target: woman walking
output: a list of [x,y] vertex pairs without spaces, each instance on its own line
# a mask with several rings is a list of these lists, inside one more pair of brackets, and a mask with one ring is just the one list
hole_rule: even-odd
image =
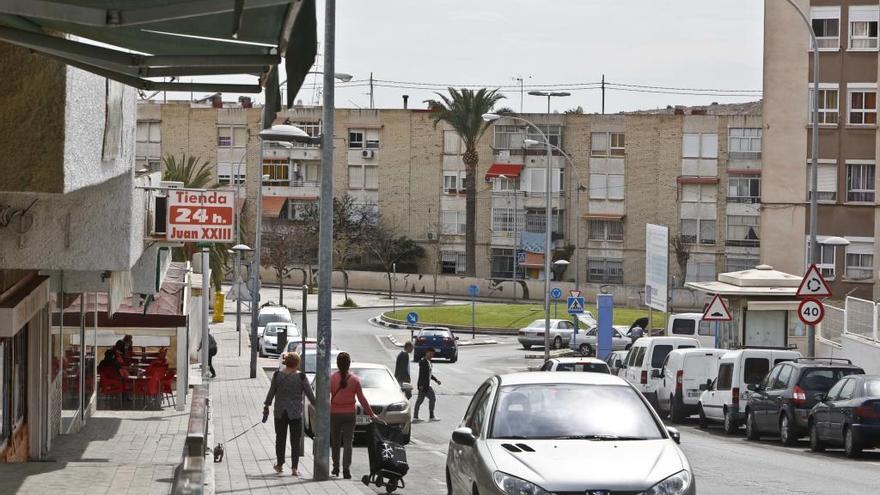
[[350,468],[352,453],[352,447],[356,417],[355,398],[359,402],[365,413],[373,419],[378,419],[371,408],[363,394],[360,381],[358,377],[349,373],[351,359],[348,353],[342,351],[337,357],[337,371],[330,378],[331,404],[331,414],[330,423],[331,429],[332,461],[333,465],[332,476],[339,476],[339,457],[340,447],[344,445],[343,462],[343,476],[346,480],[351,478]]
[[276,372],[273,376],[270,388],[264,404],[264,416],[268,414],[268,409],[275,398],[274,419],[276,438],[276,450],[277,464],[273,465],[274,470],[278,473],[282,472],[286,454],[286,439],[289,428],[292,457],[292,472],[293,476],[299,476],[298,469],[300,435],[302,430],[303,400],[304,394],[313,404],[315,399],[307,378],[304,374],[298,372],[301,359],[296,352],[284,354],[283,360],[284,368]]

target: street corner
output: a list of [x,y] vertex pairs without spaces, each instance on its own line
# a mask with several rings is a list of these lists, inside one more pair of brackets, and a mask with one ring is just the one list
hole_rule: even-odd
[[407,336],[399,336],[401,335],[396,336],[392,334],[388,334],[386,337],[391,344],[397,347],[403,347],[407,340]]

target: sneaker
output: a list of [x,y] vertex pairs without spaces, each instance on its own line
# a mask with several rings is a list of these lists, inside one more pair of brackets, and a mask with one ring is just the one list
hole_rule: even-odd
[[343,478],[346,479],[351,479],[352,477],[351,473],[349,469],[343,469]]
[[339,475],[339,469],[338,467],[334,467],[331,472],[331,475],[335,477],[338,477]]
[[281,473],[283,469],[283,465],[279,464],[275,465],[273,465],[273,469],[274,469],[276,473]]
[[435,417],[431,417],[429,420],[429,421],[434,422],[439,422],[440,420],[439,418]]
[[417,417],[415,417],[412,419],[412,423],[420,423],[424,421]]
[[298,468],[292,468],[292,475],[296,477],[299,477],[299,473],[297,469]]

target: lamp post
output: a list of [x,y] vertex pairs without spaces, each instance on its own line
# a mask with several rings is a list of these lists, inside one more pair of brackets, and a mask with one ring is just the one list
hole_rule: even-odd
[[[550,142],[546,135],[537,125],[521,117],[506,115],[506,118],[524,123],[537,131],[546,144],[547,157],[545,181],[545,197],[546,203],[545,214],[545,242],[544,265],[544,299],[545,321],[544,346],[544,359],[549,361],[550,329],[550,292],[551,256],[552,243],[551,239],[552,215],[552,169],[551,165],[552,157],[552,150]],[[499,114],[487,113],[482,115],[483,120],[487,122],[494,122],[501,118]]]
[[238,355],[241,356],[241,292],[242,282],[240,274],[241,261],[242,253],[251,252],[254,250],[245,244],[237,244],[229,251],[235,254],[234,267],[236,290],[236,330],[238,334]]
[[528,92],[529,95],[547,97],[547,113],[550,114],[550,99],[553,97],[566,97],[572,94],[568,92],[555,92],[533,91]]
[[[810,219],[810,244],[809,255],[810,263],[814,264],[819,262],[819,254],[817,238],[817,194],[818,140],[819,136],[818,129],[819,79],[820,75],[819,64],[819,48],[816,36],[810,19],[800,7],[792,0],[786,0],[797,12],[806,25],[812,42],[813,60],[813,93],[812,97],[811,152],[810,203],[809,215]],[[808,337],[808,357],[815,357],[815,325],[808,325],[807,329]]]

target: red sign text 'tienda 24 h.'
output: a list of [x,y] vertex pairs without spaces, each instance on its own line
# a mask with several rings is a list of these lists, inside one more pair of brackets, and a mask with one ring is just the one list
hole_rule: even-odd
[[178,241],[217,242],[229,242],[233,240],[234,232],[235,208],[234,191],[213,191],[169,190],[168,195],[168,218],[167,239]]

